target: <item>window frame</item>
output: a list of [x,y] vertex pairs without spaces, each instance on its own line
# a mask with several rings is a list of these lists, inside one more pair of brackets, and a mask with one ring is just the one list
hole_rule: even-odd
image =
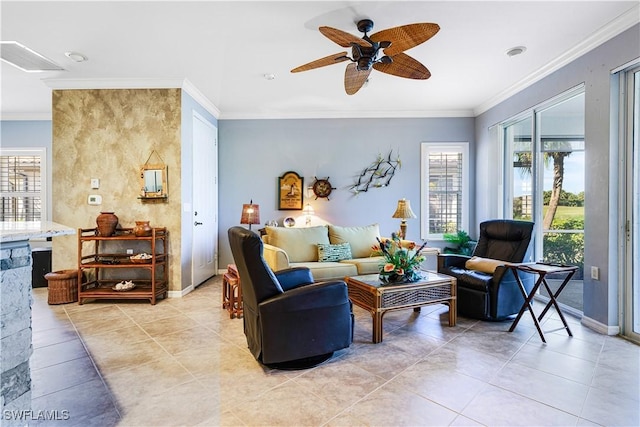
[[461,221],[459,229],[469,231],[470,189],[470,184],[469,175],[470,171],[469,142],[421,142],[421,149],[421,239],[426,240],[444,240],[443,233],[429,233],[429,222],[430,218],[429,199],[430,195],[429,182],[429,165],[428,156],[433,153],[462,153],[461,193]]
[[48,197],[47,152],[46,147],[12,147],[8,148],[0,147],[0,156],[7,156],[18,157],[23,156],[40,157],[40,190],[39,194],[40,200],[40,221],[48,221]]

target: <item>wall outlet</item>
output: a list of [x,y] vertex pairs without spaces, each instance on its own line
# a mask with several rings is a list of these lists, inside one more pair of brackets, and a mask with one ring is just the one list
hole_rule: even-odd
[[126,252],[126,254],[131,255],[133,254],[133,249],[127,249]]
[[595,280],[599,280],[599,268],[595,266],[591,266],[591,279]]

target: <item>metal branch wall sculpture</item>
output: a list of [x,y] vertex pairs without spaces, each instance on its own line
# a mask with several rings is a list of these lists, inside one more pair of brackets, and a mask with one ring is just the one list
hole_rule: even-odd
[[401,161],[398,154],[396,159],[392,161],[392,151],[390,151],[387,157],[383,158],[381,154],[379,154],[377,160],[369,166],[363,170],[361,174],[357,177],[356,181],[349,189],[356,195],[362,192],[366,192],[371,188],[379,188],[388,186],[396,171],[401,168]]

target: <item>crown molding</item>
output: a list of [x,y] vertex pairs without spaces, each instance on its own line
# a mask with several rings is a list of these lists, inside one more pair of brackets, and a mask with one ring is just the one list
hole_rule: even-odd
[[574,47],[517,83],[506,89],[475,108],[473,113],[476,117],[547,76],[611,39],[640,22],[640,5],[637,5],[603,27]]
[[44,84],[53,90],[100,89],[158,89],[177,88],[182,89],[192,97],[204,108],[217,119],[220,115],[220,110],[210,101],[187,79],[152,79],[148,78],[130,79],[53,79],[43,79]]
[[0,121],[52,121],[52,112],[25,112],[13,113],[0,113]]
[[258,120],[299,119],[347,119],[370,118],[447,118],[474,117],[474,112],[471,110],[414,110],[410,111],[350,111],[300,112],[284,112],[280,111],[276,112],[256,113],[222,113],[220,119],[223,120]]

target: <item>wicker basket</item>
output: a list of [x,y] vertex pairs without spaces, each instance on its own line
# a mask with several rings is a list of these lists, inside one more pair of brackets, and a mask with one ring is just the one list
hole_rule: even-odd
[[45,278],[48,282],[48,304],[64,304],[78,301],[78,285],[77,281],[78,275],[78,270],[62,270],[60,271],[52,272],[45,275]]

